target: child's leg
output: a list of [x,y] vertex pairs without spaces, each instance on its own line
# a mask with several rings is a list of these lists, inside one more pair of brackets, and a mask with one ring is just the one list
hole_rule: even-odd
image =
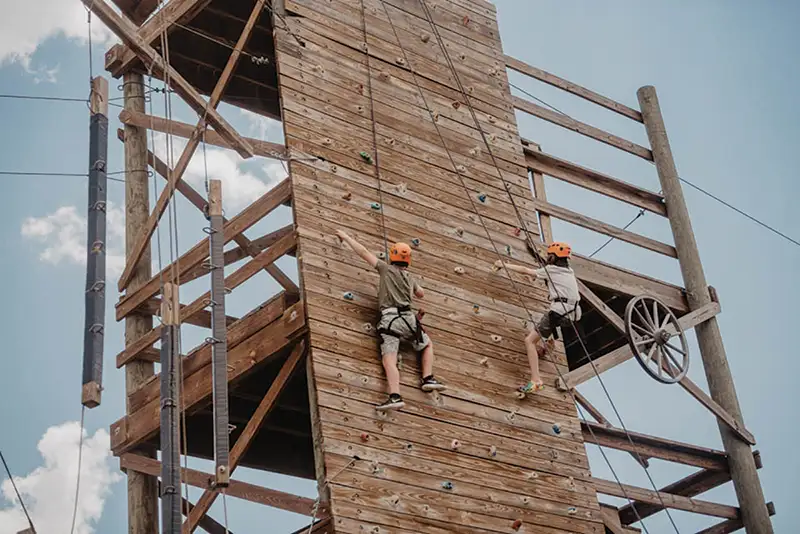
[[422,378],[424,378],[433,375],[433,368],[434,354],[433,345],[431,341],[429,341],[426,347],[422,350],[421,359],[421,364]]
[[400,373],[397,365],[398,359],[397,351],[392,353],[387,353],[383,354],[382,359],[383,366],[385,371],[389,394],[399,394],[400,390]]
[[525,339],[526,348],[531,374],[531,382],[535,385],[542,384],[539,368],[539,357],[542,346],[540,334],[536,330],[529,332]]

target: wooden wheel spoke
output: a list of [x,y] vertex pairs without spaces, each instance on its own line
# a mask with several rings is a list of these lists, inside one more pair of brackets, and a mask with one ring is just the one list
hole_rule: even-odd
[[655,342],[656,341],[652,338],[648,338],[650,339],[641,339],[634,341],[634,343],[637,347],[640,346],[645,346]]
[[670,315],[668,313],[664,318],[662,322],[659,327],[659,329],[665,329],[668,324],[670,323],[671,319]]
[[[652,324],[650,324],[636,307],[634,307],[633,310],[637,315],[640,319],[644,326],[650,328],[649,332],[652,333],[654,330]],[[631,322],[631,326],[635,327],[635,328],[639,326],[634,323],[635,322]]]
[[654,332],[656,329],[656,324],[652,317],[648,308],[645,302],[642,302],[642,308],[644,312],[647,323]]
[[653,338],[653,332],[636,324],[637,323],[631,323],[631,326],[642,334],[643,334],[650,338]]
[[[649,376],[662,383],[671,384],[679,382],[686,375],[689,365],[689,352],[681,325],[670,308],[658,299],[644,295],[630,299],[626,307],[625,316],[625,329],[630,349],[638,363]],[[679,337],[679,343],[669,341],[674,337]]]
[[649,364],[655,351],[658,347],[655,343],[648,352],[646,358],[643,359],[643,360],[645,364]]
[[665,346],[667,346],[671,349],[681,354],[685,357],[687,356],[687,352],[680,348],[676,347],[670,343],[666,342]]
[[658,374],[660,377],[663,376],[664,367],[663,360],[662,351],[660,347],[656,346],[657,350],[657,364]]
[[653,301],[653,318],[652,316],[654,329],[657,329],[659,324],[658,313],[658,301],[654,300]]
[[678,362],[674,355],[672,353],[670,349],[665,346],[661,347],[667,356],[667,365],[673,364],[678,371],[678,375],[682,370],[683,366],[683,362]]

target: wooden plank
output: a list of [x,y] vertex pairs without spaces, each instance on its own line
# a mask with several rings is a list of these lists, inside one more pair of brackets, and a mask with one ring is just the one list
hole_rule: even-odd
[[[207,310],[201,310],[187,317],[184,323],[202,327],[205,328],[211,328],[211,313]],[[152,298],[139,308],[139,312],[147,313],[153,315],[159,315],[161,308],[161,302],[159,298]],[[226,324],[229,325],[239,320],[239,318],[230,316],[226,316]],[[187,305],[181,304],[180,307],[182,311],[188,306]]]
[[91,11],[148,65],[152,65],[154,73],[169,72],[170,84],[171,88],[181,96],[189,106],[208,122],[242,157],[247,158],[253,155],[253,149],[219,113],[207,106],[206,102],[198,92],[184,78],[165,62],[157,52],[139,36],[135,27],[127,18],[118,14],[103,0],[80,0]]
[[[288,309],[281,318],[229,351],[229,381],[232,383],[249,372],[256,366],[276,355],[282,350],[290,346],[305,327],[305,316],[303,303],[298,303]],[[112,424],[111,431],[111,440],[112,450],[117,455],[130,451],[152,436],[158,429],[159,400],[155,399],[138,411]],[[211,365],[206,365],[203,369],[185,378],[183,393],[186,410],[189,411],[211,395]]]
[[[122,124],[151,129],[158,132],[165,133],[187,139],[191,138],[196,128],[190,124],[138,112],[124,110],[119,113],[119,119]],[[283,145],[253,138],[245,137],[246,141],[253,146],[254,155],[274,159],[284,159],[289,157],[287,148]],[[229,149],[231,145],[221,136],[213,130],[206,130],[205,135],[205,142],[211,145]]]
[[[562,390],[571,389],[587,381],[595,376],[617,366],[634,357],[630,348],[627,344],[593,361],[593,365],[585,365],[564,375],[558,386]],[[713,302],[708,305],[678,318],[681,328],[686,331],[720,313],[721,309],[718,303]],[[624,332],[624,323],[621,328],[617,327],[619,331]]]
[[623,319],[615,312],[599,297],[580,280],[578,280],[578,286],[581,298],[590,304],[613,326],[620,332],[624,334],[625,332],[625,324]]
[[[738,531],[746,527],[741,519],[730,519],[697,532],[697,534],[729,534]],[[769,516],[776,515],[774,503],[768,502],[766,505]]]
[[667,508],[681,510],[724,518],[735,519],[739,517],[740,510],[736,507],[683,497],[632,486],[618,484],[614,482],[593,477],[592,482],[599,493],[612,496],[633,498],[653,504],[660,504],[662,501]]
[[[266,265],[275,261],[288,251],[297,247],[296,234],[288,234],[273,246],[262,252],[252,260],[225,278],[225,287],[232,290],[244,283],[255,275]],[[117,358],[117,364],[118,368],[137,357],[141,350],[154,344],[158,339],[161,332],[161,326],[159,325],[133,343],[120,353]],[[207,291],[187,306],[181,308],[180,322],[188,322],[190,318],[203,311],[210,304],[210,291]]]
[[565,182],[596,192],[663,216],[667,216],[667,210],[662,195],[638,187],[618,179],[543,152],[524,147],[524,151],[529,168]]
[[633,232],[628,231],[565,208],[548,203],[542,200],[536,199],[535,203],[539,211],[575,225],[600,233],[673,258],[677,258],[675,247]]
[[[315,501],[312,499],[262,487],[257,485],[235,480],[231,480],[226,492],[229,496],[272,507],[278,509],[302,515],[310,515]],[[160,476],[161,462],[132,453],[127,453],[120,456],[120,469],[134,471],[154,476]],[[208,488],[213,480],[213,475],[198,470],[181,468],[181,480],[194,487],[203,488]]]
[[[246,208],[227,223],[224,228],[225,238],[225,243],[230,242],[236,236],[247,230],[276,208],[291,198],[291,190],[290,181],[286,179],[266,193],[255,202]],[[158,293],[162,277],[170,276],[173,265],[166,267],[138,290],[121,298],[116,307],[117,320],[120,320],[146,301]],[[178,259],[179,277],[195,268],[208,257],[209,252],[207,242],[203,240],[183,255]]]
[[[731,481],[730,471],[717,471],[705,469],[688,476],[661,489],[661,492],[692,498]],[[663,506],[640,502],[635,502],[621,507],[619,511],[619,518],[622,524],[628,525],[651,516],[663,510]],[[758,451],[754,451],[754,456],[758,457]]]
[[642,146],[627,140],[571,118],[565,115],[555,112],[519,97],[513,96],[513,102],[515,107],[520,110],[569,130],[604,143],[649,161],[653,161],[653,156],[651,150]]
[[[230,453],[229,468],[229,474],[233,474],[242,458],[249,448],[252,442],[267,416],[271,411],[297,366],[301,358],[305,354],[306,346],[305,342],[301,341],[296,345],[270,386],[267,392],[248,421],[244,429],[237,439]],[[218,494],[218,490],[206,489],[185,521],[182,528],[184,534],[193,532],[200,524],[201,519],[208,511],[213,504]]]
[[586,88],[538,68],[527,64],[522,61],[507,55],[505,57],[506,66],[511,69],[534,78],[540,81],[561,89],[622,115],[641,123],[643,122],[642,113],[623,104],[617,102]]
[[727,458],[724,452],[629,431],[621,429],[588,422],[582,422],[584,440],[589,443],[650,457],[716,471],[724,471],[728,469]]
[[[756,440],[752,433],[748,430],[698,386],[685,376],[679,383],[681,387],[685,390],[719,419],[729,426],[733,432],[750,445],[756,445]],[[717,304],[712,302],[711,304]]]
[[[169,32],[176,27],[174,23],[184,23],[192,18],[211,2],[208,0],[171,0],[151,18],[145,21],[150,12],[154,11],[158,4],[158,0],[145,0],[140,2],[133,13],[139,16],[134,16],[123,8],[122,11],[132,19],[137,25],[142,24],[137,33],[145,43],[152,44],[165,31]],[[123,45],[115,45],[105,55],[105,67],[114,77],[118,77],[129,69],[138,59],[136,53],[128,47]],[[150,4],[148,9],[142,10],[140,6]],[[115,0],[116,5],[120,5],[120,0]]]

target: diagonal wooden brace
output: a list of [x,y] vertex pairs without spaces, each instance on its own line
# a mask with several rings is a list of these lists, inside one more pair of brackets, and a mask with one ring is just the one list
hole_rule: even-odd
[[[301,341],[296,345],[267,392],[259,404],[231,451],[230,455],[229,470],[231,475],[247,451],[266,417],[270,412],[289,380],[305,352],[305,342]],[[199,525],[199,521],[210,508],[219,493],[213,489],[206,489],[184,523],[182,529],[183,534],[191,534]]]

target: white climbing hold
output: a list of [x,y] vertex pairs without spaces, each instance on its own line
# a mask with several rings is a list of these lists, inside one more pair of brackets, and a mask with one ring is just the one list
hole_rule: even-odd
[[576,515],[577,513],[577,509],[574,507],[569,507],[567,511],[569,515]]
[[406,62],[404,58],[400,57],[397,57],[395,61],[397,64],[401,66],[405,66]]
[[497,138],[497,135],[495,134],[489,134],[488,138],[490,142],[496,142]]
[[497,447],[493,445],[489,447],[489,455],[492,457],[496,457],[497,453]]
[[330,172],[336,174],[338,171],[338,167],[336,165],[332,165],[330,168]]
[[466,60],[466,54],[462,53],[460,55],[459,53],[459,57],[462,61]]
[[453,439],[451,443],[451,448],[452,450],[456,450],[460,447],[460,443],[457,439]]
[[558,451],[554,450],[551,450],[550,453],[551,458],[554,460],[555,460],[559,458],[559,454]]
[[438,112],[434,112],[433,115],[433,120],[437,123],[440,117],[440,113]]
[[530,479],[537,479],[539,476],[537,472],[532,472],[528,474],[527,478]]
[[454,272],[457,274],[465,274],[465,270],[463,267],[459,266],[458,266],[454,268]]
[[420,38],[423,43],[426,43],[430,41],[430,37],[432,37],[427,33],[423,33],[420,37]]
[[455,230],[456,234],[459,236],[463,236],[464,233],[464,229],[461,227],[457,227]]
[[391,146],[395,146],[396,144],[396,140],[393,138],[385,138],[384,141]]
[[498,335],[494,334],[491,336],[492,341],[496,343],[500,342],[502,339],[502,337]]
[[469,154],[472,156],[476,156],[481,153],[480,148],[481,147],[476,147],[469,150]]
[[465,173],[467,169],[464,165],[458,165],[456,168],[459,173]]
[[481,359],[480,362],[481,365],[484,366],[488,367],[488,361],[489,361],[488,357],[485,357]]
[[488,118],[488,122],[492,123],[490,124],[495,124],[497,121],[497,119],[493,116],[489,115]]
[[368,45],[366,42],[362,42],[360,45],[361,50],[365,52],[368,52]]
[[331,145],[333,141],[329,138],[325,138],[322,142],[323,146],[327,146]]
[[493,67],[490,67],[488,72],[489,72],[490,75],[493,76],[497,74],[497,70]]
[[405,183],[401,183],[396,186],[397,193],[404,194],[407,192],[407,184]]

